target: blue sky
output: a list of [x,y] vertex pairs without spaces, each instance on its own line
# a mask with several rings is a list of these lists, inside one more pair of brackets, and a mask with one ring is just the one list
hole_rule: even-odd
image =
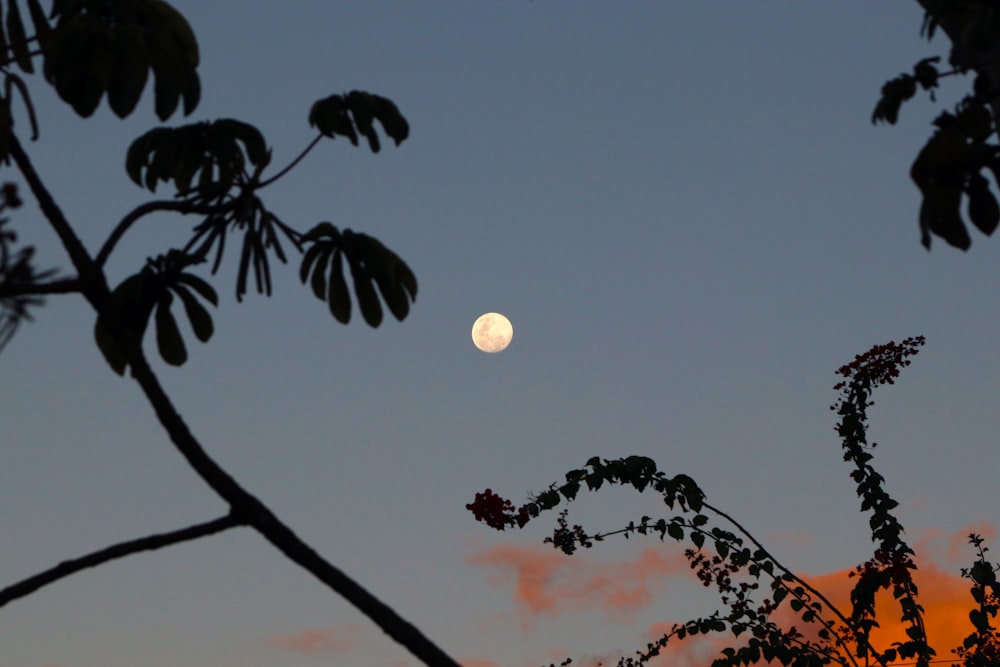
[[[519,500],[594,456],[649,455],[670,473],[685,472],[756,533],[773,536],[785,561],[814,575],[850,567],[868,556],[869,540],[832,428],[834,369],[875,343],[923,333],[929,343],[897,386],[877,395],[873,418],[879,464],[914,536],[956,532],[990,518],[999,499],[995,484],[998,388],[996,242],[974,234],[970,252],[920,247],[909,166],[942,106],[920,96],[904,108],[898,127],[871,126],[869,118],[883,82],[946,46],[917,37],[922,14],[916,2],[763,3],[435,2],[237,3],[176,2],[201,40],[203,99],[192,120],[237,117],[261,128],[282,166],[313,138],[305,117],[314,99],[357,88],[389,96],[411,122],[411,139],[375,156],[342,140],[322,143],[293,173],[264,192],[264,201],[286,221],[305,229],[322,220],[374,235],[407,260],[421,283],[415,309],[403,323],[338,325],[289,268],[277,275],[275,296],[234,302],[232,261],[220,273],[216,336],[181,369],[157,367],[180,410],[208,450],[325,556],[376,592],[458,658],[516,666],[635,649],[650,623],[687,617],[706,601],[682,576],[650,580],[654,601],[622,612],[563,591],[569,605],[532,615],[501,572],[469,562],[494,548],[539,544],[549,525],[494,535],[463,509],[475,492],[490,487]],[[392,666],[410,660],[362,617],[246,529],[86,571],[5,608],[0,629],[0,667],[294,666],[346,661]],[[134,385],[109,371],[92,341],[93,316],[81,299],[53,298],[0,356],[2,444],[0,539],[4,585],[60,561],[118,541],[206,520],[226,511],[172,449]],[[96,250],[118,218],[148,197],[126,178],[122,163],[129,142],[157,122],[148,96],[125,123],[104,107],[84,122],[32,80],[43,136],[30,148],[39,170],[89,247]],[[146,257],[184,243],[193,221],[166,216],[147,220],[120,245],[108,267],[114,282],[137,270]],[[610,529],[657,508],[654,500],[609,493],[582,500],[572,517],[588,526]],[[508,350],[491,356],[475,350],[468,332],[479,313],[496,310],[511,318],[516,334]],[[28,206],[14,216],[22,240],[37,245],[40,266],[69,266],[50,231]],[[587,555],[578,567],[634,576],[610,563],[637,558],[643,545],[630,542]],[[304,651],[308,631],[351,641]],[[956,82],[940,94],[949,103],[966,82]]]

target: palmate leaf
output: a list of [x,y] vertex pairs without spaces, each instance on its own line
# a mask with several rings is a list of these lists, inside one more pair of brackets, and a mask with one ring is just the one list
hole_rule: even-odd
[[160,127],[150,130],[132,142],[126,155],[126,173],[138,185],[154,192],[159,182],[173,182],[179,194],[185,194],[191,190],[192,181],[198,176],[198,187],[203,191],[209,184],[218,184],[217,194],[221,198],[233,185],[237,176],[243,173],[247,162],[259,169],[269,162],[270,156],[264,137],[254,126],[232,119],[220,119],[212,122],[201,122],[173,128]]
[[345,258],[349,268],[359,309],[364,320],[372,327],[378,327],[383,320],[382,300],[397,320],[402,320],[408,315],[411,302],[416,300],[417,282],[414,274],[402,259],[377,240],[367,235],[346,230],[341,232],[329,222],[322,222],[301,238],[308,246],[302,258],[299,277],[303,283],[309,282],[316,297],[327,302],[332,315],[341,323],[349,323],[351,315],[351,297],[343,271]]
[[311,108],[308,119],[311,126],[315,127],[325,136],[333,138],[337,135],[346,137],[357,147],[359,134],[367,139],[371,150],[376,153],[380,150],[381,144],[374,124],[376,120],[381,124],[385,134],[392,138],[397,146],[409,136],[409,125],[393,101],[381,96],[356,90],[344,95],[336,94],[315,102]]
[[125,279],[112,293],[112,318],[99,316],[95,325],[95,340],[106,361],[117,374],[122,375],[127,367],[127,356],[120,343],[141,343],[152,316],[155,322],[158,351],[165,362],[179,367],[188,360],[187,350],[172,308],[175,302],[174,296],[179,297],[195,337],[202,342],[207,342],[214,333],[214,326],[208,310],[199,302],[198,297],[216,306],[219,300],[214,289],[201,278],[183,270],[192,263],[192,258],[174,250],[149,261],[141,271]]
[[[77,113],[85,117],[93,113],[106,92],[113,112],[122,118],[133,111],[145,87],[151,69],[155,76],[154,105],[159,119],[166,120],[183,100],[184,114],[192,112],[200,99],[200,83],[196,70],[199,60],[198,46],[194,35],[185,18],[167,3],[156,0],[119,0],[110,7],[106,0],[70,0],[54,2],[51,15],[56,24],[48,30],[40,30],[37,22],[45,16],[34,6],[38,0],[30,0],[29,8],[45,54],[44,70],[45,78]],[[15,22],[8,13],[8,24]]]

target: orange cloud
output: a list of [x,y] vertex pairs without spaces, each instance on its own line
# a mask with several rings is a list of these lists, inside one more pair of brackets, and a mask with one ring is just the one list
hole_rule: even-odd
[[554,615],[565,610],[581,611],[587,609],[596,609],[618,614],[631,612],[646,607],[663,587],[668,576],[688,569],[688,562],[682,553],[653,548],[643,549],[635,560],[620,562],[600,561],[582,554],[570,557],[549,547],[508,545],[495,547],[468,557],[466,563],[492,570],[491,582],[498,586],[508,586],[513,582],[513,598],[527,624],[543,614]]
[[[645,548],[636,558],[622,562],[599,561],[589,552],[569,557],[547,546],[532,546],[498,546],[476,553],[466,559],[469,564],[488,570],[492,584],[510,591],[525,629],[539,617],[596,610],[608,612],[612,617],[641,609],[662,594],[673,576],[691,577],[687,559],[675,549]],[[969,567],[977,556],[967,540],[970,533],[982,534],[990,544],[997,532],[992,525],[977,522],[954,532],[929,529],[914,530],[918,569],[912,574],[919,590],[918,601],[925,609],[924,622],[930,644],[937,650],[937,659],[946,661],[953,657],[951,652],[973,630],[967,616],[974,603],[970,594],[971,583],[960,576],[960,567]],[[725,634],[693,637],[669,643],[650,665],[659,667],[677,664],[709,665],[723,647],[743,645],[744,639]],[[872,642],[880,651],[890,647],[893,642],[906,640],[905,627],[899,620],[900,608],[889,592],[883,592],[875,605],[881,627],[873,631]],[[802,576],[848,616],[850,612],[850,593],[857,580],[849,576],[854,566],[831,573]],[[572,667],[616,667],[619,657],[634,655],[634,650],[604,655],[574,655],[572,648],[550,652],[550,658],[539,660],[537,664],[559,664],[563,657],[573,657]],[[819,624],[804,624],[786,603],[775,613],[774,620],[785,629],[793,626],[814,639]],[[641,639],[626,631],[622,639],[640,649],[672,629],[673,620],[651,626]],[[756,597],[759,602],[770,593],[764,581]],[[490,664],[470,664],[466,667],[494,667]]]
[[322,629],[307,629],[297,633],[286,635],[278,635],[267,638],[268,643],[279,648],[312,655],[334,653],[344,653],[352,651],[358,644],[362,627],[358,624],[344,624]]
[[459,659],[458,662],[464,667],[500,667],[500,664],[495,660],[483,658],[469,658],[465,659]]
[[[912,575],[919,592],[917,600],[925,609],[924,622],[929,642],[938,651],[938,658],[948,658],[952,648],[958,647],[973,628],[968,620],[968,613],[974,603],[969,593],[971,584],[958,573],[944,570],[933,561],[918,561],[918,568]],[[899,621],[900,607],[889,591],[883,591],[876,599],[876,617],[881,627],[873,630],[871,639],[874,646],[881,650],[888,649],[893,642],[902,642],[908,639],[905,633],[906,626]],[[809,583],[822,592],[848,616],[850,612],[850,592],[857,580],[848,576],[852,569],[805,578]],[[802,633],[808,630],[800,621],[796,624],[794,615],[788,609],[783,607],[783,618],[786,625],[795,625]]]

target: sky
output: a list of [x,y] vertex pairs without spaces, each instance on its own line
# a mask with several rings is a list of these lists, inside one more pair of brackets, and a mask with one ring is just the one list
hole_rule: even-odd
[[[261,194],[268,207],[301,230],[323,221],[373,235],[403,257],[420,280],[417,301],[406,321],[342,326],[299,282],[295,264],[277,272],[274,296],[234,299],[235,263],[226,262],[214,282],[222,298],[209,344],[190,343],[191,361],[179,370],[153,360],[163,383],[205,448],[316,549],[411,620],[467,667],[527,667],[574,658],[576,665],[611,661],[646,645],[661,627],[711,610],[714,599],[695,582],[677,544],[648,540],[612,541],[570,559],[542,544],[556,517],[500,534],[476,523],[464,506],[487,487],[519,503],[593,457],[651,456],[669,474],[686,473],[793,568],[843,597],[847,571],[871,555],[871,542],[833,428],[834,370],[876,343],[924,334],[928,343],[895,386],[878,391],[871,414],[876,460],[919,558],[932,642],[944,653],[967,630],[944,627],[968,599],[957,569],[972,562],[966,533],[994,534],[1000,384],[996,277],[999,242],[977,235],[965,254],[936,241],[930,254],[918,244],[918,194],[907,173],[935,118],[969,82],[949,81],[935,103],[918,94],[893,127],[870,124],[881,84],[947,44],[918,37],[922,11],[913,1],[810,3],[780,0],[764,3],[484,1],[287,3],[175,1],[200,38],[203,96],[190,121],[234,117],[257,125],[273,148],[275,168],[288,164],[313,137],[307,113],[316,99],[358,88],[394,99],[412,127],[407,142],[374,155],[341,139],[322,142],[296,169]],[[356,611],[246,528],[81,572],[0,610],[0,667],[309,667],[336,663],[399,667],[417,663]],[[211,519],[227,511],[172,448],[134,383],[109,371],[92,339],[93,315],[81,298],[52,297],[1,353],[0,587],[112,543]],[[120,122],[104,104],[91,119],[79,119],[38,80],[29,80],[42,134],[28,151],[86,245],[95,252],[119,218],[151,196],[129,181],[122,166],[129,141],[158,123],[148,93],[132,117]],[[107,266],[113,283],[136,271],[147,258],[184,243],[195,220],[150,216],[123,240]],[[608,531],[664,507],[653,498],[614,489],[580,499],[569,520]],[[13,216],[21,241],[37,246],[37,266],[69,269],[68,261],[36,210],[27,205]],[[490,310],[504,313],[515,327],[511,346],[497,355],[478,352],[469,336],[474,319]],[[715,648],[681,648],[675,664],[707,664]],[[5,166],[0,179],[22,182]]]

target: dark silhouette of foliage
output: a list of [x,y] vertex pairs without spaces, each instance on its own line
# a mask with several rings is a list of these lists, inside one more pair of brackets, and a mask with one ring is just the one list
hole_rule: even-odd
[[919,0],[925,11],[921,34],[930,40],[941,30],[951,42],[947,71],[939,71],[940,56],[927,57],[917,62],[910,73],[904,73],[886,83],[872,115],[872,122],[896,123],[903,103],[912,98],[921,89],[928,92],[933,101],[940,78],[959,75],[973,77],[972,90],[956,103],[952,111],[943,111],[932,124],[937,128],[912,163],[910,176],[922,195],[919,217],[921,243],[930,250],[932,236],[938,236],[954,247],[967,250],[971,245],[966,219],[986,236],[992,235],[1000,222],[1000,210],[993,189],[1000,181],[1000,145],[997,141],[997,120],[1000,116],[1000,5],[988,0]]
[[[409,125],[395,103],[384,97],[356,90],[323,98],[312,105],[307,121],[318,133],[291,163],[270,174],[272,152],[262,132],[248,123],[229,118],[151,129],[133,142],[126,155],[126,176],[153,194],[161,183],[173,187],[171,199],[150,200],[123,215],[95,254],[90,254],[35,168],[11,113],[15,95],[28,113],[31,141],[40,139],[27,80],[41,65],[42,80],[83,118],[94,114],[105,97],[112,112],[123,119],[134,111],[151,77],[154,112],[164,122],[179,109],[187,116],[197,108],[200,97],[198,41],[184,17],[163,0],[54,0],[48,13],[37,0],[0,0],[0,162],[17,171],[66,251],[75,275],[53,281],[54,270],[39,271],[32,266],[33,247],[18,248],[8,217],[0,218],[0,349],[47,294],[80,294],[96,313],[94,334],[98,348],[115,374],[129,374],[147,398],[174,446],[203,480],[230,506],[229,514],[201,524],[131,540],[76,558],[0,589],[0,607],[80,570],[142,551],[156,549],[243,526],[253,528],[282,553],[346,599],[428,666],[457,667],[456,662],[392,609],[314,551],[210,457],[177,412],[146,359],[143,342],[152,321],[158,354],[168,365],[181,366],[189,359],[183,328],[204,344],[214,336],[211,307],[219,306],[216,289],[196,271],[211,259],[210,275],[218,274],[229,236],[238,236],[237,301],[246,294],[251,273],[258,293],[272,294],[272,258],[285,265],[293,252],[303,254],[300,274],[340,323],[350,322],[352,300],[344,272],[349,269],[357,305],[367,325],[378,327],[383,319],[382,301],[397,320],[405,319],[417,292],[416,276],[401,258],[375,238],[321,221],[303,233],[283,220],[263,202],[262,190],[285,176],[325,137],[346,136],[355,147],[362,135],[373,152],[381,150],[380,130],[398,147],[409,135]],[[106,263],[124,234],[156,211],[195,217],[191,235],[184,247],[163,249],[112,288],[105,272]],[[18,184],[11,182],[0,187],[0,214],[21,205]]]
[[[524,526],[545,512],[576,499],[582,489],[597,491],[606,485],[619,485],[659,495],[670,512],[666,518],[643,517],[618,530],[590,533],[580,525],[569,525],[566,509],[560,511],[553,534],[543,540],[569,556],[613,536],[653,535],[691,544],[684,552],[698,581],[717,590],[721,607],[709,615],[674,624],[672,629],[632,657],[621,658],[618,667],[636,667],[659,655],[668,644],[698,635],[727,633],[743,644],[722,649],[712,667],[728,667],[776,661],[783,665],[889,665],[901,661],[922,666],[929,665],[936,655],[926,634],[917,589],[912,577],[914,552],[903,537],[903,528],[892,511],[899,505],[884,489],[884,478],[872,466],[874,444],[867,441],[867,420],[873,389],[893,382],[924,342],[923,336],[876,346],[837,371],[844,378],[835,387],[841,394],[832,408],[839,418],[836,428],[846,462],[850,463],[862,513],[867,513],[875,549],[872,558],[855,568],[850,611],[839,610],[826,596],[780,562],[759,540],[727,513],[711,504],[694,479],[682,474],[667,476],[649,457],[633,456],[615,460],[592,457],[583,468],[567,472],[563,483],[554,483],[519,507],[488,488],[466,506],[478,520],[497,530]],[[973,582],[972,597],[976,605],[969,616],[974,632],[953,652],[964,667],[1000,664],[1000,635],[992,622],[1000,608],[1000,586],[996,574],[998,567],[986,561],[982,537],[970,534],[969,540],[977,548],[977,561],[961,574]],[[870,642],[871,631],[876,625],[876,593],[890,591],[908,639],[880,649]],[[785,604],[803,626],[813,626],[808,636],[795,626],[783,627],[771,617]]]

